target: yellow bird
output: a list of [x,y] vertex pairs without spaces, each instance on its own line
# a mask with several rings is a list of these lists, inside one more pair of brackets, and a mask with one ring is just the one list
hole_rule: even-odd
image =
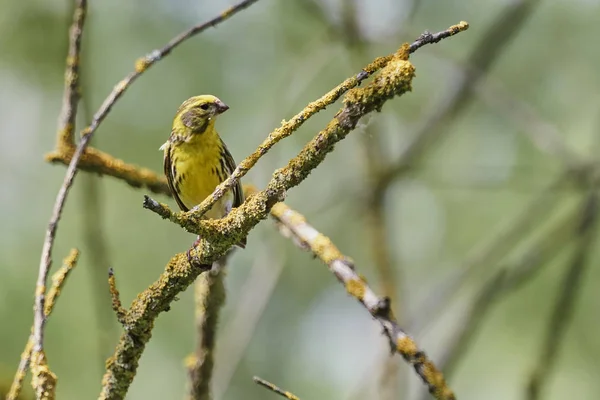
[[[213,192],[217,186],[233,173],[236,166],[235,161],[215,129],[216,117],[230,108],[214,95],[199,95],[191,98],[182,103],[175,116],[170,137],[160,148],[164,153],[164,171],[172,194],[181,210],[188,211],[199,204]],[[241,182],[239,180],[235,186],[216,202],[212,208],[205,214],[204,218],[211,219],[220,219],[227,215],[232,209],[241,205],[244,200]],[[245,238],[238,246],[244,248],[246,243]]]

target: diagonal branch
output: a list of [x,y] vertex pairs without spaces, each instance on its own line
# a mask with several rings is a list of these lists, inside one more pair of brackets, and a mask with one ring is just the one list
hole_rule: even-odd
[[437,399],[451,400],[456,398],[446,383],[442,374],[428,358],[423,351],[419,350],[417,344],[398,325],[390,306],[390,299],[386,297],[382,298],[378,297],[367,284],[364,278],[356,272],[353,262],[342,254],[330,240],[308,224],[303,216],[282,203],[278,203],[273,207],[272,216],[283,225],[301,242],[306,246],[322,261],[328,266],[330,270],[345,287],[348,293],[359,301],[380,324],[389,340],[392,351],[398,353],[408,362],[412,365],[417,373],[427,385],[431,394]]
[[[317,100],[306,106],[303,110],[288,121],[284,121],[281,126],[271,133],[268,136],[254,152],[240,163],[229,177],[217,187],[211,195],[195,208],[195,217],[200,217],[204,214],[256,164],[259,159],[263,156],[279,141],[289,136],[301,126],[306,120],[336,101],[349,90],[358,86],[371,75],[387,65],[396,55],[392,54],[384,57],[380,57],[376,59],[355,76],[347,79]],[[468,29],[469,24],[462,20],[459,24],[454,25],[443,31],[433,34],[425,32],[405,50],[407,56],[425,45],[438,42]]]
[[345,105],[319,134],[313,138],[287,166],[276,171],[266,189],[249,198],[239,207],[231,211],[226,218],[215,220],[202,220],[195,211],[172,213],[168,207],[147,197],[143,206],[156,212],[164,218],[180,225],[189,232],[200,235],[201,239],[195,250],[199,253],[198,263],[203,264],[210,264],[220,257],[229,247],[246,236],[253,227],[266,217],[275,203],[283,200],[288,190],[298,185],[325,159],[326,155],[334,149],[334,145],[345,138],[356,126],[360,119],[371,112],[380,110],[386,101],[411,89],[411,83],[414,76],[414,66],[407,60],[409,47],[406,43],[392,57],[374,80],[364,88],[355,88],[346,95],[344,101]]
[[[55,306],[57,300],[60,295],[62,290],[71,271],[76,267],[79,255],[78,249],[72,249],[69,255],[64,259],[63,264],[60,269],[56,272],[52,278],[52,286],[48,292],[47,299],[45,303],[44,313],[46,319],[50,316]],[[22,387],[22,384],[29,367],[33,346],[33,335],[29,335],[28,341],[22,354],[18,369],[13,380],[9,393],[7,395],[6,400],[17,400]]]
[[[52,260],[52,252],[58,223],[61,217],[67,195],[76,173],[75,164],[67,172],[63,184],[58,193],[46,232],[39,267],[35,293],[33,335],[33,354],[36,355],[35,359],[44,363],[44,368],[47,368],[45,357],[43,353],[44,328],[46,323],[45,306],[46,286]],[[72,137],[77,110],[79,79],[79,55],[81,47],[81,41],[87,8],[87,0],[78,0],[76,3],[70,33],[68,55],[66,65],[64,94],[62,108],[58,126],[58,137]],[[51,377],[49,372],[46,382],[51,385]]]
[[275,393],[289,400],[300,400],[299,398],[292,393],[281,389],[272,383],[265,380],[259,377],[255,376],[256,377],[253,377],[254,382],[261,386],[262,386]]
[[221,309],[225,303],[226,293],[224,283],[227,255],[214,263],[211,270],[201,275],[195,285],[196,332],[197,338],[196,351],[188,356],[185,361],[188,372],[190,385],[187,399],[192,400],[210,400],[211,396],[211,386],[214,367],[214,357],[218,323]]

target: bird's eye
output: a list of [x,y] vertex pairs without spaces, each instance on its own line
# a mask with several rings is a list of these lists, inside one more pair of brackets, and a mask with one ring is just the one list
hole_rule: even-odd
[[205,103],[205,104],[200,105],[200,108],[203,110],[208,110],[209,108],[209,104]]

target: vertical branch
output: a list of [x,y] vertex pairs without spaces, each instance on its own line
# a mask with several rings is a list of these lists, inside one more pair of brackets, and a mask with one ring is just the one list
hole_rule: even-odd
[[[52,279],[52,285],[48,293],[44,311],[46,319],[50,316],[55,306],[57,300],[71,271],[74,269],[77,264],[79,253],[78,249],[72,249],[69,255],[65,258],[61,267],[55,274]],[[6,400],[17,400],[21,391],[23,382],[30,363],[34,342],[32,333],[28,339],[28,341],[22,354],[18,369],[13,380],[11,387],[7,395]]]
[[[33,342],[31,358],[31,368],[33,376],[32,383],[38,399],[53,399],[56,382],[56,377],[49,369],[43,346],[45,325],[47,318],[45,311],[46,307],[46,285],[52,261],[52,252],[58,223],[60,219],[68,193],[76,173],[76,162],[71,165],[57,196],[45,236],[40,262],[35,292],[33,335]],[[69,49],[66,63],[65,84],[62,108],[58,126],[58,134],[59,140],[72,138],[74,129],[79,97],[78,91],[79,83],[79,56],[81,48],[81,39],[87,8],[87,0],[77,0],[69,37]]]
[[541,398],[540,393],[549,376],[552,369],[556,362],[559,349],[573,315],[576,298],[580,290],[582,278],[586,268],[592,244],[594,240],[598,216],[598,194],[595,190],[591,189],[583,205],[579,225],[577,232],[578,244],[569,267],[566,272],[546,332],[536,366],[530,376],[527,391],[527,399],[532,400],[537,400]]
[[207,400],[211,398],[210,389],[214,366],[214,355],[217,327],[221,309],[225,302],[226,296],[224,284],[226,261],[227,255],[220,260],[214,263],[211,271],[201,275],[197,280],[195,286],[196,329],[197,337],[196,351],[186,359],[186,364],[190,381],[189,392],[187,398],[191,400]]

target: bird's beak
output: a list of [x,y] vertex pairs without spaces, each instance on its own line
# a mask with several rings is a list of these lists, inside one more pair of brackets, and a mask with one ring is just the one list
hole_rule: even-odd
[[221,114],[228,110],[230,108],[225,103],[220,100],[216,100],[215,102],[217,114]]

